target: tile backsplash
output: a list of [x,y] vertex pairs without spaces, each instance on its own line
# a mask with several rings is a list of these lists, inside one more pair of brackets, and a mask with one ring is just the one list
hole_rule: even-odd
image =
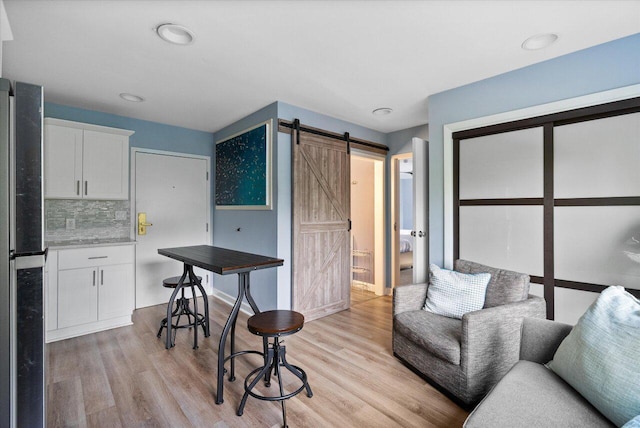
[[[84,239],[99,239],[128,238],[130,234],[131,223],[130,214],[130,202],[126,200],[109,201],[101,200],[52,200],[45,200],[45,241],[62,241]],[[71,229],[67,227],[68,220],[75,221],[75,228]],[[118,219],[115,218],[119,211]],[[120,219],[124,215],[124,219]]]

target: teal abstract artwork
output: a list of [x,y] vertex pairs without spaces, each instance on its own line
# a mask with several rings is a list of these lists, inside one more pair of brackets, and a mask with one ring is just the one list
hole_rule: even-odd
[[256,127],[216,144],[215,202],[217,207],[243,209],[268,209],[270,204],[268,183],[269,165],[269,158],[268,123]]

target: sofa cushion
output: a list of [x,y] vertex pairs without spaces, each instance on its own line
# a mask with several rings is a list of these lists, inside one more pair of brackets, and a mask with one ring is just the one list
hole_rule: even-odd
[[395,316],[394,320],[396,332],[404,336],[437,357],[452,364],[460,365],[461,320],[450,318],[438,315],[422,310],[416,311],[410,311],[401,313]]
[[482,273],[486,272],[491,274],[491,279],[487,287],[484,305],[484,308],[488,308],[525,300],[529,294],[530,279],[529,275],[512,271],[496,268],[461,259],[454,262],[454,269],[459,272],[470,274]]
[[543,365],[528,361],[519,361],[488,394],[468,417],[464,425],[465,428],[508,427],[512,428],[523,427],[531,428],[540,427],[610,427],[614,426],[587,401],[564,381]]
[[619,427],[640,413],[640,302],[620,286],[613,286],[605,289],[585,313],[560,345],[548,366],[587,399],[601,412]]
[[487,285],[491,277],[489,273],[466,274],[439,268],[436,264],[430,264],[430,276],[426,302],[425,301],[424,310],[437,314],[453,318],[461,319],[464,314],[482,309],[484,304]]

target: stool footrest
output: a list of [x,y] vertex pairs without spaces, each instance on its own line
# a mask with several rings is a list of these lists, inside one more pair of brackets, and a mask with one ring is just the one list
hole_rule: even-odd
[[264,353],[259,351],[253,350],[245,350],[241,351],[238,351],[224,358],[224,362],[226,362],[231,359],[242,355],[251,354],[255,354],[259,355],[264,356]]
[[[288,394],[275,396],[267,396],[256,393],[248,389],[249,384],[249,380],[252,376],[258,372],[264,368],[262,367],[255,369],[249,374],[245,380],[245,391],[250,395],[255,398],[266,401],[280,401],[285,400],[291,398],[295,396],[304,390],[307,385],[306,374],[304,371],[297,366],[290,366],[293,367],[301,372],[303,379],[301,379],[303,383],[298,389]],[[280,367],[286,367],[281,364]]]
[[[178,329],[203,327],[205,338],[209,336],[207,329],[207,320],[204,314],[194,312],[189,305],[189,300],[183,296],[176,300],[176,308],[171,314],[171,322],[165,317],[161,322],[160,330],[158,330],[157,337],[160,338],[162,334],[163,329],[166,329],[169,323],[171,323],[171,329],[175,330],[174,334],[172,334],[172,344],[174,341],[175,334]],[[180,323],[180,319],[184,316],[187,319],[188,323]],[[175,324],[172,320],[177,317]]]

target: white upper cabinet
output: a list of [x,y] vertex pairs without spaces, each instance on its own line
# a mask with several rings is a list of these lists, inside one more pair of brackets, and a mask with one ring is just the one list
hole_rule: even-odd
[[129,136],[84,130],[83,163],[84,197],[92,199],[128,199],[129,178]]
[[133,131],[105,127],[56,119],[45,118],[44,173],[45,198],[70,199],[81,199],[128,200],[129,176],[129,138]]
[[79,129],[45,124],[44,162],[45,178],[44,182],[46,198],[82,198],[81,190],[83,166],[82,160],[83,152],[83,131]]

